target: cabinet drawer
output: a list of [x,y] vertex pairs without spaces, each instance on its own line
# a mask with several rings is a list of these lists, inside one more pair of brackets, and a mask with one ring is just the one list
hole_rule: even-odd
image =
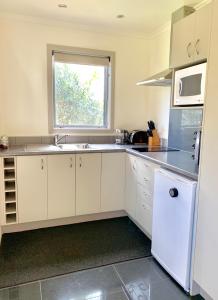
[[146,203],[143,199],[139,198],[137,198],[136,213],[136,220],[141,227],[151,236],[152,234],[152,207]]
[[146,187],[140,184],[138,184],[137,187],[137,198],[141,200],[141,202],[143,202],[148,205],[151,206],[153,206],[153,196],[149,189],[145,188]]
[[143,176],[149,179],[153,177],[153,165],[152,165],[145,160],[143,159],[138,159],[137,162],[137,169],[138,175],[139,177]]

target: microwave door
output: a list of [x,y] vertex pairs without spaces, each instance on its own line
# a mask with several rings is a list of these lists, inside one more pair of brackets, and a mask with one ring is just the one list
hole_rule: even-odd
[[186,105],[199,104],[201,101],[202,96],[203,92],[202,79],[202,74],[198,73],[200,74],[197,74],[189,75],[177,78],[177,82],[175,94],[176,94],[175,104],[178,105]]
[[182,97],[189,97],[201,95],[201,88],[202,74],[196,74],[188,76],[187,76],[180,79],[181,85],[180,83],[181,88],[180,95]]

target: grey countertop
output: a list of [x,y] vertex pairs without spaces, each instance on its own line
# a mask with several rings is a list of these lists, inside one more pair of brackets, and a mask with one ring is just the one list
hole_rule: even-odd
[[151,161],[155,163],[159,164],[163,167],[189,177],[196,180],[198,179],[198,167],[192,158],[191,153],[183,151],[157,152],[138,152],[132,149],[132,145],[101,144],[90,144],[90,148],[86,149],[64,150],[58,148],[52,145],[46,145],[41,144],[37,145],[33,145],[13,146],[6,150],[0,150],[0,157],[12,156],[35,155],[61,154],[78,153],[82,153],[115,152],[126,152]]
[[195,180],[199,179],[198,178],[198,166],[194,161],[191,153],[183,151],[157,152],[152,152],[140,153],[130,149],[128,149],[127,152],[138,156],[149,160],[155,163],[159,164],[163,167],[176,172],[185,176],[187,176]]

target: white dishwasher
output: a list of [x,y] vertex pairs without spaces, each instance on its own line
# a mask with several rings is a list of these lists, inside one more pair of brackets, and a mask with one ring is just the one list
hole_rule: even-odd
[[153,213],[152,246],[152,253],[155,258],[170,275],[189,293],[190,288],[190,280],[191,266],[192,250],[194,226],[194,219],[195,203],[197,182],[163,169],[155,170],[154,196]]

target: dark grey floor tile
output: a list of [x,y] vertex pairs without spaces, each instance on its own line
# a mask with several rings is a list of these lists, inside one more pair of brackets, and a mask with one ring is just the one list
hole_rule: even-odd
[[[128,300],[128,298],[125,293],[121,290],[119,291],[114,293],[108,294],[106,295],[105,300]],[[98,298],[97,300],[99,300]]]
[[130,297],[131,300],[139,300],[137,299],[144,300],[186,300],[190,299],[183,290],[178,287],[175,283],[170,281],[171,280],[163,280],[158,282],[152,283],[148,285],[143,284],[139,285],[135,284],[130,287],[132,288],[128,290]]
[[163,279],[159,273],[158,267],[154,264],[154,262],[147,259],[137,259],[139,260],[135,260],[117,264],[115,265],[115,269],[123,283],[128,287],[136,286],[140,285],[144,288],[150,284],[150,283],[162,281]]
[[42,299],[45,300],[70,300],[68,299],[79,300],[90,299],[94,300],[117,299],[109,297],[115,297],[117,293],[122,295],[121,282],[114,271],[112,267],[103,267],[101,268],[95,269],[78,272],[67,276],[63,276],[43,281],[42,284]]
[[153,257],[150,257],[145,259],[150,262],[152,266],[152,267],[155,271],[156,272],[157,272],[160,277],[165,280],[165,279],[169,279],[171,278],[170,276],[161,266]]
[[[163,280],[163,281],[156,283],[150,285],[149,288],[150,298],[148,298],[150,300],[187,300],[191,298],[179,287],[173,281],[169,280]],[[144,299],[148,300],[147,299],[147,298]]]
[[16,287],[5,289],[0,290],[0,300],[41,300],[40,286],[39,282],[36,282],[34,283],[23,285]]

